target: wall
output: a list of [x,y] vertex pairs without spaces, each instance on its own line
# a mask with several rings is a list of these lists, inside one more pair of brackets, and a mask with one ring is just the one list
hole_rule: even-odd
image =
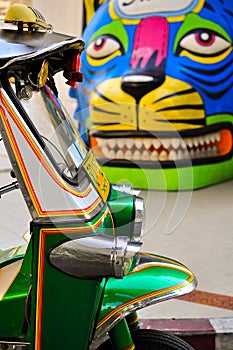
[[67,1],[59,0],[32,0],[32,6],[39,10],[45,18],[47,22],[53,25],[54,31],[61,32],[66,34],[70,34],[76,36],[81,36],[82,10],[82,0],[65,0]]

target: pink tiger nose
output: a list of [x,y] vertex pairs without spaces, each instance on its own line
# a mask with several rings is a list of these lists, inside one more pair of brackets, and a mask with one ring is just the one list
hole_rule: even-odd
[[134,43],[133,49],[130,62],[130,68],[126,75],[122,79],[122,89],[133,96],[138,99],[143,95],[153,89],[161,85],[165,79],[165,67],[168,49],[168,41],[169,29],[167,19],[160,17],[150,17],[142,20],[138,25],[135,32]]
[[161,17],[151,17],[142,20],[139,24],[136,30],[134,41],[133,51],[130,63],[133,70],[138,68],[145,69],[149,65],[153,67],[158,68],[161,64],[167,57],[168,41],[168,23],[166,19]]

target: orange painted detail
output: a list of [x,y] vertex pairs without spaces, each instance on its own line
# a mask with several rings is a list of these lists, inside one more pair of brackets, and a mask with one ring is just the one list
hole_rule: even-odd
[[[28,173],[23,160],[8,119],[7,118],[4,110],[0,105],[0,112],[5,128],[17,161],[19,168],[24,180],[26,186],[38,216],[42,217],[50,215],[50,216],[71,215],[82,215],[84,211],[89,214],[93,209],[95,209],[102,199],[97,197],[97,198],[91,205],[85,208],[72,210],[45,211],[42,209],[35,192]],[[53,170],[43,157],[40,151],[33,141],[29,134],[25,128],[20,122],[13,110],[4,96],[0,92],[0,98],[2,102],[15,124],[22,134],[32,150],[38,160],[53,179],[62,189],[80,198],[85,198],[90,194],[91,190],[90,186],[83,192],[78,192],[65,185],[65,183],[61,181]]]
[[[107,314],[106,316],[99,321],[97,325],[97,329],[100,327],[108,320],[119,312],[123,310],[129,306],[147,299],[152,299],[152,298],[160,296],[165,295],[173,291],[178,290],[193,282],[194,277],[191,274],[188,279],[181,283],[167,288],[165,288],[147,293],[135,298],[131,299],[128,301],[120,305]],[[145,267],[143,267],[140,271],[147,268]],[[148,268],[152,268],[152,265],[147,267]],[[139,272],[139,269],[134,272]]]
[[41,348],[41,339],[42,319],[42,299],[44,276],[44,255],[45,239],[45,235],[41,232],[39,244],[39,248],[38,267],[38,274],[37,289],[37,293],[36,314],[36,322],[35,343],[35,350],[40,350]]
[[35,346],[35,350],[41,350],[41,339],[42,321],[43,299],[43,295],[44,273],[44,265],[45,249],[45,245],[46,235],[55,234],[73,234],[81,232],[89,232],[93,231],[98,228],[101,224],[104,218],[109,214],[109,210],[106,210],[104,214],[96,221],[96,223],[91,226],[82,226],[73,228],[71,227],[64,228],[60,228],[41,229],[40,232],[39,246],[38,267],[38,272],[37,291],[36,314],[36,323]]
[[91,148],[94,148],[98,146],[98,143],[95,137],[91,136],[90,138],[90,142]]
[[227,130],[221,130],[220,132],[221,138],[219,142],[218,141],[217,146],[219,154],[220,155],[225,155],[231,151],[232,149],[232,136],[231,131],[226,129]]

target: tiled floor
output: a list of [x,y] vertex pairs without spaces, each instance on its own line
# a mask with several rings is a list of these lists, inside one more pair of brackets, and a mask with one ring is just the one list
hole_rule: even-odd
[[[193,192],[168,193],[156,191],[150,192],[142,191],[141,195],[144,197],[146,203],[147,217],[144,238],[143,250],[152,252],[170,257],[180,261],[189,267],[195,274],[198,280],[198,290],[231,296],[233,297],[233,181],[228,182]],[[1,221],[0,226],[0,246],[1,250],[24,243],[22,236],[27,229],[30,217],[20,191],[16,190],[12,193],[3,195],[0,202]],[[174,318],[227,317],[233,317],[233,310],[219,308],[178,300],[170,300],[157,305],[146,308],[140,312],[141,317],[150,318]],[[2,146],[0,146],[0,186],[13,181],[9,175],[10,164]]]
[[[168,256],[180,261],[189,267],[195,274],[198,280],[198,284],[197,289],[202,291],[231,296],[233,297],[233,185],[233,181],[229,181],[218,185],[192,192],[168,193],[156,192],[142,193],[146,201],[147,211],[147,223],[144,238],[144,244],[143,249],[152,251],[162,255]],[[233,317],[233,310],[224,309],[177,300],[173,300],[151,307],[147,310],[143,310],[142,314],[148,317],[159,314],[163,317]],[[180,224],[175,227],[175,218],[171,218],[172,212],[176,205],[178,201],[178,207],[175,211],[175,217]],[[169,234],[167,227],[169,219],[171,223],[169,227],[171,232]],[[157,213],[161,205],[162,209],[159,215]]]

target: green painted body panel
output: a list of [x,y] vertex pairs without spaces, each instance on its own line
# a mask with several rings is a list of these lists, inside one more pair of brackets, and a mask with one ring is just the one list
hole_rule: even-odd
[[127,322],[125,318],[124,318],[114,326],[109,332],[109,336],[111,340],[112,344],[114,344],[114,350],[121,350],[130,349],[134,349],[134,346],[130,330],[128,326]]
[[178,262],[164,257],[150,254],[140,254],[140,261],[138,266],[127,276],[125,276],[123,280],[109,279],[106,284],[101,311],[98,320],[98,328],[102,326],[123,311],[130,307],[138,304],[137,310],[148,304],[152,304],[163,300],[190,292],[195,286],[196,282],[195,278],[190,270]]
[[118,183],[120,179],[127,179],[125,183],[129,184],[130,183],[132,187],[137,188],[155,190],[166,190],[170,191],[198,189],[229,180],[233,178],[233,159],[213,164],[197,165],[186,168],[153,169],[139,168],[132,168],[114,167],[102,166],[103,170],[111,183]]
[[[32,310],[31,318],[32,322],[32,333],[33,335],[31,340],[32,348],[40,348],[40,350],[46,350],[55,349],[59,350],[69,349],[74,347],[78,350],[82,350],[87,349],[91,336],[95,322],[95,317],[102,288],[100,281],[96,280],[86,280],[73,277],[66,274],[56,269],[50,264],[48,259],[49,251],[60,243],[66,241],[68,236],[62,233],[63,228],[61,224],[57,228],[61,231],[57,233],[52,232],[45,235],[43,249],[42,251],[40,240],[41,234],[40,229],[47,230],[58,229],[52,224],[34,225],[33,230],[34,237],[33,266]],[[38,336],[36,329],[40,329],[40,333]]]
[[[0,300],[0,315],[4,315],[4,317],[0,317],[0,336],[10,338],[25,338],[27,332],[27,328],[25,322],[25,307],[26,299],[29,289],[31,281],[30,279],[32,255],[31,244],[29,244],[26,251],[22,265],[19,272],[10,287],[7,291],[2,300]],[[7,258],[4,265],[3,259],[0,266],[2,267],[14,262],[23,258],[22,252],[25,250],[25,246],[19,248],[15,248],[15,254],[8,255],[8,260]],[[20,252],[19,256],[16,252]],[[10,251],[13,253],[13,250]]]
[[110,195],[109,198],[109,204],[112,212],[114,216],[115,225],[115,229],[117,233],[117,235],[122,235],[129,234],[129,232],[132,232],[134,221],[134,216],[133,218],[134,212],[134,202],[133,200],[134,196],[129,194],[111,189]]

